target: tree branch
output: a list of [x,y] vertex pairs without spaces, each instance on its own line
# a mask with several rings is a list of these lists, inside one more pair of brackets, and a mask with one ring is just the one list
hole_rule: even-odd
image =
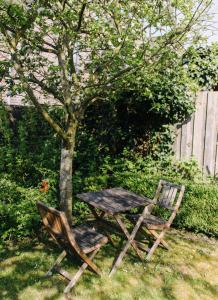
[[19,64],[17,68],[16,66],[16,70],[19,74],[22,81],[23,86],[26,91],[27,94],[34,105],[37,109],[38,111],[44,118],[55,131],[60,137],[67,141],[67,136],[63,129],[53,120],[47,112],[38,101],[34,94],[33,90],[32,89],[24,75],[22,69],[21,71]]
[[68,70],[67,57],[66,57],[68,52],[69,55],[68,49],[69,51],[68,36],[65,35],[67,34],[63,34],[59,39],[58,54],[57,53],[58,61],[61,71],[61,77],[63,93],[63,103],[69,115],[74,119],[75,115],[73,111],[72,103],[71,86],[68,76]]
[[[44,118],[55,131],[60,137],[67,141],[67,136],[63,129],[53,120],[47,112],[38,101],[35,96],[32,89],[28,83],[25,77],[24,78],[22,74],[20,74],[22,78],[22,82],[27,94],[34,105],[37,109],[38,111]],[[19,70],[18,71],[19,73]]]
[[[53,120],[44,108],[40,104],[36,98],[32,89],[28,83],[25,77],[20,73],[20,77],[21,77],[24,88],[26,91],[30,99],[39,112],[49,124],[55,131],[60,137],[67,141],[68,141],[67,136],[63,129]],[[17,71],[20,72],[18,69]]]
[[17,46],[17,42],[15,38],[11,39],[10,40],[10,36],[7,33],[7,31],[3,32],[6,37],[8,43],[11,50],[12,56],[13,61],[14,59],[14,66],[16,71],[19,75],[21,81],[25,90],[31,101],[34,105],[38,111],[49,124],[55,131],[60,137],[67,141],[68,141],[68,139],[67,135],[64,131],[59,124],[54,121],[47,112],[38,101],[28,81],[28,78],[26,78],[22,65],[17,56],[16,51]]
[[84,13],[87,3],[83,3],[82,6],[81,11],[80,9],[78,24],[76,30],[78,33],[80,31],[82,23]]
[[30,78],[29,76],[28,81],[36,84],[40,87],[43,88],[41,89],[47,92],[47,93],[51,94],[58,100],[63,104],[64,102],[63,98],[56,90],[49,86],[48,86],[42,81],[36,78],[34,74],[30,74]]

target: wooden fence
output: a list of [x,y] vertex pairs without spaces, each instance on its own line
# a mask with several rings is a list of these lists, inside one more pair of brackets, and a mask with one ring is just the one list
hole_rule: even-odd
[[187,159],[192,157],[196,158],[198,162],[204,173],[208,175],[214,176],[218,176],[218,92],[209,92],[205,91],[199,93],[196,101],[196,110],[192,117],[182,124],[177,126],[176,133],[176,139],[175,143],[174,148],[176,154],[176,158],[179,160]]

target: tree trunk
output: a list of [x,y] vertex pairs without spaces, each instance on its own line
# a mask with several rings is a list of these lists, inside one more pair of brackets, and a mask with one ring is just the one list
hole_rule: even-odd
[[60,196],[60,207],[62,211],[64,211],[67,217],[68,221],[71,226],[72,222],[72,204],[73,200],[72,193],[72,183],[73,161],[74,155],[75,139],[76,131],[77,127],[75,123],[71,128],[69,136],[69,141],[67,142],[63,141],[61,152],[60,173],[60,180],[59,184]]

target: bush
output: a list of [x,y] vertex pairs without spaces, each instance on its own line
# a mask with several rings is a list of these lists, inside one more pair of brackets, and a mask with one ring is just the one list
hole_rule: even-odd
[[[152,157],[144,157],[135,153],[137,148],[128,146],[135,151],[125,150],[120,154],[122,148],[112,152],[109,146],[111,140],[106,141],[108,132],[103,125],[100,137],[105,136],[101,141],[97,139],[97,128],[102,128],[97,123],[96,131],[88,130],[86,126],[82,126],[79,130],[77,149],[74,168],[73,183],[74,197],[78,192],[96,190],[109,187],[120,186],[138,193],[152,197],[160,178],[183,184],[187,187],[182,205],[174,224],[180,228],[185,228],[217,236],[218,232],[216,217],[218,205],[218,183],[208,180],[203,182],[201,174],[195,161],[176,162],[166,154],[170,152],[171,139],[170,128],[166,125],[161,133],[157,133],[152,137],[150,146]],[[18,116],[14,126],[7,124],[7,119],[4,111],[0,109],[0,234],[4,239],[18,238],[32,234],[39,229],[39,216],[35,206],[36,201],[40,199],[58,208],[57,202],[60,146],[60,141],[34,111],[30,110],[17,112]],[[73,206],[74,221],[78,221],[90,211],[84,203],[76,201]],[[38,191],[41,180],[48,180],[50,187],[49,192],[43,194]],[[116,140],[121,141],[124,130],[118,131],[116,126],[113,132],[120,132],[122,136]],[[133,131],[129,131],[127,138],[131,136]],[[140,154],[144,152],[139,149]],[[25,129],[28,124],[28,130]],[[57,114],[61,112],[53,112]]]
[[[211,180],[203,181],[201,174],[194,160],[190,161],[177,162],[173,161],[170,157],[164,160],[155,161],[149,157],[146,159],[129,151],[125,150],[123,154],[119,157],[114,159],[109,156],[104,157],[100,165],[88,173],[84,168],[78,169],[73,177],[74,195],[83,191],[93,191],[105,188],[120,186],[135,192],[152,198],[156,189],[159,180],[163,179],[185,185],[186,187],[185,195],[179,212],[174,222],[174,226],[178,228],[182,228],[205,233],[209,235],[218,236],[218,224],[216,220],[218,211],[218,186],[217,182]],[[58,207],[54,176],[48,179],[50,188],[48,193],[40,193],[39,186],[33,187],[23,187],[8,176],[2,175],[0,181],[0,234],[3,239],[18,238],[31,235],[37,232],[39,228],[39,215],[36,208],[36,201],[41,200],[54,207]],[[88,207],[80,201],[75,201],[73,209],[74,221],[79,221],[89,213]]]
[[[13,118],[8,118],[8,112],[4,107],[0,105],[0,235],[3,239],[16,238],[31,235],[39,229],[39,215],[35,205],[37,200],[41,200],[57,207],[57,192],[58,174],[60,146],[60,141],[53,132],[36,112],[30,108],[25,108],[13,109]],[[48,193],[39,193],[39,187],[43,179],[49,182],[49,189]],[[51,113],[59,114],[55,110]]]
[[212,180],[203,181],[201,173],[195,160],[190,161],[176,162],[171,158],[157,162],[149,158],[145,159],[128,151],[126,151],[122,157],[113,160],[109,157],[106,158],[99,170],[99,174],[86,177],[80,183],[81,189],[87,190],[98,190],[102,188],[106,188],[118,186],[128,189],[132,191],[152,198],[156,189],[159,180],[162,179],[180,184],[184,184],[186,188],[184,197],[178,214],[174,222],[174,226],[208,234],[209,235],[218,236],[218,224],[217,220],[218,208],[218,183]]
[[9,178],[1,174],[0,185],[0,235],[3,240],[8,239],[20,238],[25,236],[29,236],[39,229],[39,215],[36,208],[36,202],[40,200],[46,203],[56,206],[54,194],[54,190],[51,185],[48,193],[41,193],[38,188],[25,188],[20,186]]
[[190,46],[187,50],[183,58],[183,63],[187,66],[187,70],[189,74],[190,78],[194,79],[198,84],[202,88],[206,90],[211,90],[217,86],[218,76],[218,43],[214,43],[209,46],[202,47],[198,47]]
[[184,199],[182,205],[175,223],[179,228],[186,228],[192,230],[196,232],[202,232],[211,235],[218,236],[218,224],[217,220],[218,210],[218,185],[216,184],[201,182],[203,183],[193,183],[186,181],[186,190]]

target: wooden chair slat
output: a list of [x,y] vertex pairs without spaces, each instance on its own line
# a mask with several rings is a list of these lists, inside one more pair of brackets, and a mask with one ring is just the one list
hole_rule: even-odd
[[156,200],[157,205],[158,205],[165,208],[170,210],[174,210],[175,202],[176,196],[177,198],[177,193],[181,190],[181,186],[161,180],[161,184],[162,188],[160,192],[159,191],[159,196]]

